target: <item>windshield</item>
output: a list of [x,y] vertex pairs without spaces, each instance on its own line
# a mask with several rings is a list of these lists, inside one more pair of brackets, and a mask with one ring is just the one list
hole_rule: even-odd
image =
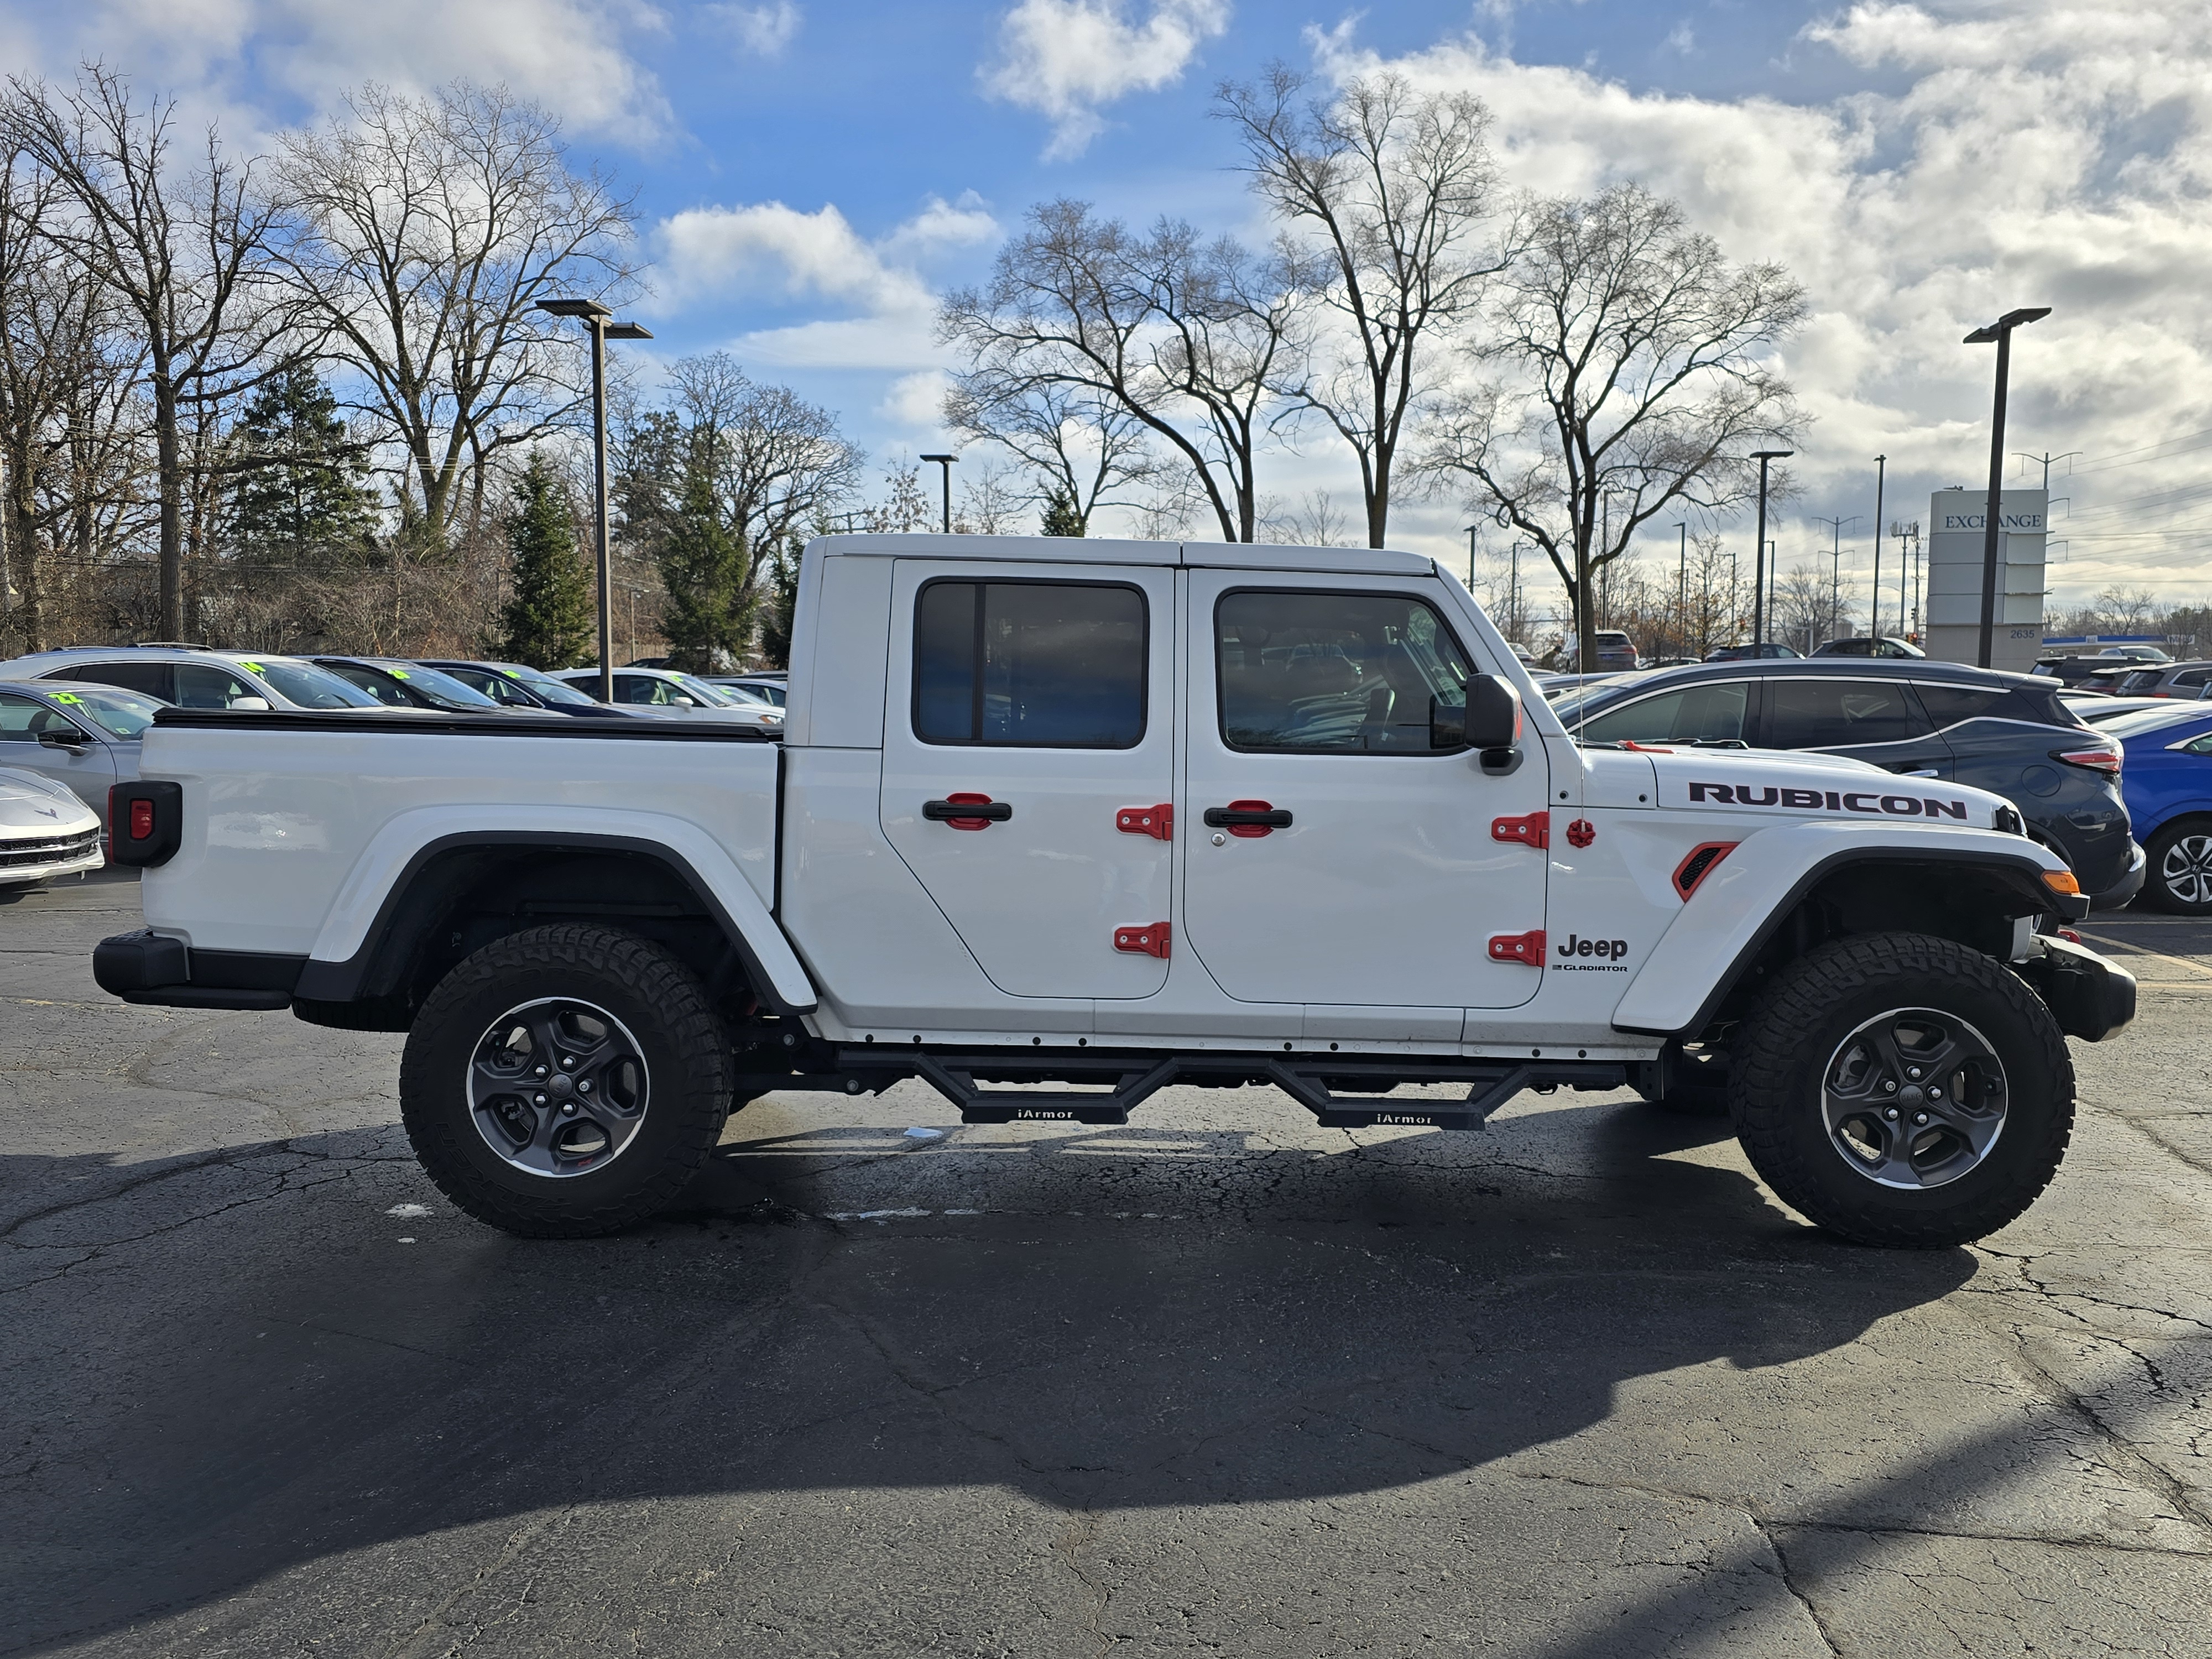
[[2208,711],[2201,705],[2184,702],[2168,703],[2163,707],[2139,709],[2110,720],[2096,722],[2098,728],[2116,738],[2124,738],[2205,717]]
[[75,706],[98,723],[112,736],[124,739],[138,738],[150,724],[156,711],[165,704],[158,698],[119,690],[87,684],[72,692],[54,694],[54,701]]
[[240,665],[262,678],[291,704],[307,709],[375,708],[381,706],[374,697],[315,665],[277,659],[240,659]]
[[684,692],[702,706],[728,708],[744,707],[745,702],[694,676],[679,672],[671,672],[668,677],[682,688]]
[[380,665],[385,672],[440,705],[451,708],[473,710],[500,708],[496,701],[442,671],[414,664],[400,665]]
[[526,688],[546,702],[572,706],[589,706],[597,701],[575,688],[528,666],[503,666],[498,670],[504,677]]

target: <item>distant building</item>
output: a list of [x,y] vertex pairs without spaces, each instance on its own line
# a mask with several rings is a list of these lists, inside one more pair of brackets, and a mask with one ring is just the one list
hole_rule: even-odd
[[[1931,497],[1927,554],[1926,625],[1923,647],[1934,659],[1971,665],[1978,660],[1984,550],[1986,491],[1956,489],[1935,492]],[[1999,598],[1992,637],[1991,667],[2027,672],[2044,647],[2047,490],[2023,489],[2002,492],[1998,550]]]

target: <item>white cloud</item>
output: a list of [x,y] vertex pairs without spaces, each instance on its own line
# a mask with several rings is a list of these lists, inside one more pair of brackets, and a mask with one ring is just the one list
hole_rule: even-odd
[[383,0],[372,5],[330,3],[328,0],[88,0],[66,7],[40,0],[0,0],[0,35],[11,39],[10,65],[66,79],[81,59],[100,58],[143,84],[180,95],[191,115],[218,114],[231,142],[247,145],[284,121],[290,112],[271,106],[271,94],[323,112],[337,110],[345,92],[368,80],[416,92],[462,77],[507,88],[555,111],[572,131],[646,144],[665,137],[672,121],[656,79],[623,50],[628,39],[665,29],[664,15],[646,0]]
[[1047,159],[1066,159],[1080,154],[1103,128],[1102,107],[1133,93],[1156,90],[1178,80],[1204,41],[1226,31],[1231,9],[1227,0],[1154,0],[1142,21],[1131,21],[1127,0],[1021,0],[1001,20],[999,58],[978,72],[987,91],[1000,99],[1048,115],[1054,125]]
[[773,58],[781,55],[796,35],[803,19],[802,9],[792,0],[775,0],[775,3],[757,5],[715,4],[704,9],[709,19],[733,36],[745,52],[758,58]]
[[653,235],[658,248],[656,314],[666,315],[705,304],[742,311],[747,305],[827,301],[859,313],[754,331],[741,337],[739,347],[750,361],[783,368],[920,369],[941,366],[944,356],[933,341],[936,296],[922,269],[939,252],[987,243],[1000,233],[981,198],[970,191],[952,203],[932,197],[920,213],[873,242],[861,236],[833,204],[807,213],[778,202],[689,210],[663,222]]
[[889,424],[910,434],[934,434],[943,431],[943,403],[951,379],[942,368],[932,368],[907,374],[894,380],[875,413]]
[[[1576,69],[1519,64],[1466,37],[1389,61],[1422,84],[1474,90],[1497,112],[1496,144],[1510,181],[1546,192],[1584,192],[1631,177],[1674,198],[1738,259],[1779,259],[1808,284],[1815,313],[1785,362],[1816,422],[1802,446],[1802,512],[1872,513],[1873,455],[1888,453],[1891,516],[1924,514],[1927,489],[1985,476],[1990,354],[1960,343],[1968,329],[2015,305],[2051,304],[2055,314],[2020,337],[2013,363],[2012,447],[2107,455],[2212,426],[2212,322],[2199,298],[2212,252],[2212,101],[2201,67],[2212,57],[2212,10],[2195,0],[2142,0],[2126,9],[2082,0],[1869,0],[1810,27],[1806,50],[1826,47],[1893,87],[1814,106],[1635,93]],[[2112,580],[2198,593],[2206,535],[2180,516],[2082,526],[2054,575],[2064,600]],[[2209,449],[2164,463],[2116,470],[2071,485],[2075,512],[2212,471]],[[1341,76],[1384,62],[1337,32],[1313,41],[1322,68]],[[2136,540],[2092,540],[2093,527]]]

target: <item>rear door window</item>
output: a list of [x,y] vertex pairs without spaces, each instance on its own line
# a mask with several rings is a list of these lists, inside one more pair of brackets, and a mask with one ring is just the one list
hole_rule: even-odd
[[167,701],[174,701],[173,670],[171,664],[159,661],[134,660],[79,665],[52,678],[118,686]]
[[2015,687],[1914,682],[1914,689],[1936,729],[1942,730],[1974,719],[2005,719],[2039,724],[2077,724],[2074,720],[2053,717],[2049,706],[2055,706],[2056,689],[2035,699]]
[[226,666],[193,662],[176,665],[177,704],[188,708],[228,708],[243,698],[265,698],[262,690]]
[[912,715],[916,737],[929,744],[1128,749],[1141,743],[1146,723],[1147,612],[1144,593],[1134,586],[1103,583],[939,580],[929,582],[917,595]]
[[1599,714],[1577,732],[1577,737],[1589,742],[1680,743],[1744,741],[1750,688],[1747,681],[1726,681],[1682,687],[1636,700]]
[[1765,747],[1791,750],[1856,747],[1908,741],[1929,731],[1905,683],[1842,679],[1783,678],[1769,682],[1763,744]]
[[412,708],[412,702],[398,687],[374,671],[352,664],[331,663],[319,665],[336,676],[367,693],[381,705],[397,708]]

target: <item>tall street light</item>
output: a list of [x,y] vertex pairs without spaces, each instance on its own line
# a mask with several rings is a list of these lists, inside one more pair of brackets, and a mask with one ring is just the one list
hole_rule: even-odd
[[1977,664],[1985,669],[1991,665],[1996,603],[2002,461],[2008,387],[2010,336],[2015,328],[2050,315],[2051,307],[2018,308],[1965,337],[1964,343],[1996,343],[1997,347],[1988,492],[1984,512],[1985,529]]
[[1678,550],[1678,651],[1687,655],[1686,591],[1686,521],[1679,521],[1677,526],[1680,538]]
[[594,422],[596,556],[599,678],[599,701],[613,702],[611,652],[611,586],[609,527],[609,493],[605,386],[605,343],[608,339],[638,340],[653,338],[649,331],[635,323],[612,322],[613,312],[597,301],[577,298],[538,300],[536,307],[552,315],[575,318],[585,323],[592,340],[592,381]]
[[[1870,588],[1870,613],[1869,632],[1870,638],[1877,641],[1881,639],[1878,624],[1879,615],[1881,549],[1882,538],[1884,490],[1886,480],[1886,455],[1877,455],[1878,472],[1876,512],[1873,519],[1874,568]],[[1877,646],[1869,648],[1879,650]]]
[[1764,642],[1765,609],[1766,524],[1770,466],[1771,460],[1792,457],[1795,452],[1784,451],[1754,452],[1751,458],[1759,463],[1759,477],[1754,571],[1754,608],[1753,650],[1754,657],[1759,656]]
[[1468,538],[1468,586],[1471,594],[1475,582],[1476,563],[1476,540],[1480,525],[1469,525],[1463,528]]
[[958,458],[955,453],[924,454],[919,458],[922,462],[940,464],[943,489],[943,512],[942,528],[943,533],[951,534],[950,494],[950,466],[957,462]]

